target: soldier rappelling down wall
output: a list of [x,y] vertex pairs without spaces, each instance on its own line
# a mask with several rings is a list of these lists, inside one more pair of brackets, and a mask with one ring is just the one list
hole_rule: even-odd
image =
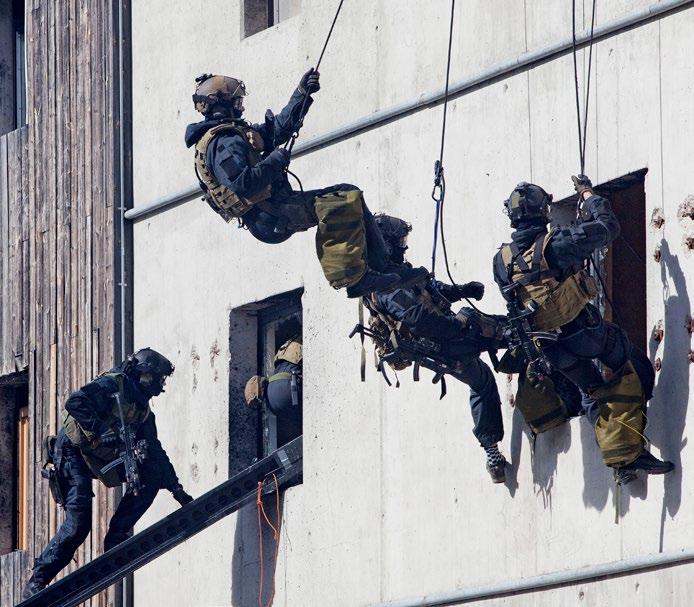
[[228,222],[235,218],[260,241],[272,244],[283,242],[293,234],[316,226],[316,250],[325,276],[334,288],[346,287],[348,296],[355,297],[418,280],[427,273],[425,269],[395,268],[385,263],[384,244],[359,188],[350,184],[340,184],[306,192],[292,190],[287,177],[290,152],[279,146],[288,141],[300,126],[305,112],[312,103],[311,95],[320,89],[318,71],[308,70],[286,106],[277,116],[268,110],[263,124],[250,124],[243,120],[245,85],[239,80],[224,76],[203,75],[197,79],[198,85],[193,96],[196,110],[205,116],[205,120],[187,126],[185,140],[188,147],[195,146],[196,173],[208,204]]
[[[500,397],[492,371],[479,357],[483,351],[505,347],[501,333],[504,318],[485,317],[470,308],[464,308],[456,315],[450,310],[450,303],[466,298],[482,299],[484,292],[483,283],[472,282],[461,285],[448,285],[428,277],[409,287],[374,294],[363,299],[365,305],[371,312],[370,330],[375,334],[383,333],[382,346],[388,348],[392,342],[391,332],[396,339],[413,340],[424,349],[430,343],[436,352],[433,356],[447,365],[447,372],[470,387],[470,403],[474,426],[473,432],[486,453],[486,467],[494,483],[504,482],[506,461],[496,445],[503,437],[503,426]],[[409,266],[404,257],[407,246],[406,242],[411,226],[402,219],[385,215],[376,215],[376,221],[385,240],[389,260],[396,265]]]
[[62,418],[63,426],[57,437],[48,437],[44,467],[54,499],[65,509],[65,521],[36,560],[32,575],[23,590],[23,599],[29,598],[44,588],[71,560],[75,552],[90,533],[92,521],[92,479],[97,478],[108,487],[121,486],[125,481],[127,488],[111,520],[104,541],[105,552],[128,538],[128,533],[149,507],[160,489],[167,489],[182,506],[194,499],[183,490],[172,465],[157,436],[155,417],[149,406],[150,399],[162,393],[166,379],[175,370],[169,360],[154,350],[146,348],[135,353],[118,366],[79,389],[68,398]]
[[[605,464],[615,469],[618,482],[625,484],[636,478],[637,469],[652,474],[665,474],[674,468],[673,463],[660,461],[644,449],[645,405],[653,393],[654,371],[646,355],[630,343],[624,331],[615,324],[604,320],[592,301],[597,291],[593,278],[583,269],[583,265],[596,249],[606,246],[619,235],[620,227],[608,201],[593,193],[592,185],[586,176],[572,177],[579,196],[579,216],[576,226],[548,230],[550,195],[537,185],[520,183],[503,205],[514,229],[511,243],[502,245],[494,260],[494,277],[505,299],[515,301],[527,312],[534,330],[553,334],[554,341],[546,341],[540,350],[550,366],[563,374],[584,393],[583,406],[587,418],[594,428]],[[596,364],[597,359],[615,373],[609,381],[604,380]]]

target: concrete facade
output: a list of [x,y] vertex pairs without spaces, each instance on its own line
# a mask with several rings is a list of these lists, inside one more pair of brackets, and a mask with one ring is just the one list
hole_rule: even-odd
[[[649,356],[663,361],[649,415],[653,452],[678,463],[673,475],[636,482],[621,493],[621,524],[614,525],[614,487],[610,471],[602,465],[590,426],[581,418],[539,437],[534,454],[523,422],[507,401],[514,388],[499,374],[506,432],[502,451],[514,461],[506,486],[492,486],[484,467],[483,453],[472,437],[467,388],[450,381],[448,396],[441,401],[426,372],[418,385],[405,370],[399,389],[389,389],[372,367],[360,384],[358,342],[346,339],[356,320],[357,304],[327,285],[316,259],[312,232],[296,235],[282,245],[265,245],[218,218],[198,199],[137,221],[134,226],[134,346],[152,345],[172,358],[177,370],[155,405],[160,436],[187,490],[195,496],[228,479],[230,380],[238,382],[240,351],[230,351],[230,310],[280,292],[304,287],[304,483],[286,492],[274,604],[300,607],[368,605],[505,581],[694,546],[694,486],[689,477],[688,423],[694,367],[687,359],[693,343],[684,322],[693,309],[694,257],[683,243],[694,222],[677,211],[694,192],[694,63],[694,7],[605,39],[595,46],[590,102],[586,171],[597,184],[646,167],[646,217],[659,207],[666,219],[662,228],[646,227],[648,328],[663,320],[665,341],[649,341]],[[278,112],[303,73],[317,58],[337,2],[302,0],[298,16],[241,40],[242,2],[221,0],[178,2],[151,0],[133,4],[133,130],[135,207],[193,184],[192,154],[182,143],[185,125],[198,119],[190,100],[196,74],[206,71],[240,76],[248,86],[247,117],[260,122],[267,106]],[[478,279],[486,284],[485,312],[505,311],[491,276],[491,257],[510,232],[500,204],[519,180],[535,181],[561,199],[572,193],[570,175],[578,171],[572,58],[565,55],[459,97],[450,103],[445,158],[447,185],[446,227],[453,274],[459,282]],[[443,86],[450,3],[381,1],[346,3],[322,65],[322,85],[301,136],[303,140]],[[346,181],[360,185],[371,208],[403,216],[414,225],[407,257],[417,264],[429,263],[434,206],[430,198],[433,163],[439,151],[440,104],[303,156],[292,163],[306,189]],[[224,520],[135,574],[135,605],[257,605],[257,531],[253,509]],[[570,3],[545,0],[497,2],[458,2],[451,73],[454,81],[571,36]],[[615,605],[687,605],[692,591],[691,564],[631,576],[479,602],[485,605]],[[652,0],[600,0],[598,26],[652,5]],[[160,496],[140,526],[150,524],[176,507],[169,494]],[[661,246],[660,264],[650,253]]]

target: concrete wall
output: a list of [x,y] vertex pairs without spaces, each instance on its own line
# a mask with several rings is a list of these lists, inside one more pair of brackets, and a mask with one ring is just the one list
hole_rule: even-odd
[[[694,8],[605,40],[596,46],[588,128],[587,171],[596,184],[645,167],[647,216],[656,208],[664,209],[665,227],[648,232],[648,327],[664,319],[665,342],[650,342],[650,356],[663,361],[649,417],[654,452],[679,464],[672,476],[635,482],[621,495],[622,522],[615,526],[611,472],[601,464],[591,429],[580,419],[539,437],[534,456],[522,421],[506,402],[504,451],[514,461],[507,486],[491,486],[482,453],[472,437],[467,388],[449,381],[449,394],[441,403],[426,374],[418,385],[404,372],[400,390],[388,389],[373,369],[360,384],[358,346],[345,338],[356,320],[356,304],[328,287],[316,262],[312,233],[298,234],[282,245],[269,246],[224,223],[198,199],[135,224],[135,346],[153,345],[174,358],[176,373],[156,407],[161,437],[187,489],[196,496],[227,478],[229,377],[229,311],[237,306],[304,285],[304,484],[286,493],[275,606],[362,605],[536,575],[694,545],[693,485],[684,473],[693,456],[686,448],[693,367],[687,360],[691,340],[683,325],[690,310],[694,260],[682,243],[694,222],[677,218],[678,207],[693,192],[694,122],[691,115],[694,86]],[[181,144],[186,123],[197,120],[190,99],[195,74],[210,71],[242,77],[250,90],[247,116],[260,120],[267,106],[279,110],[300,77],[320,51],[336,2],[302,0],[300,15],[241,41],[241,2],[213,0],[173,3],[156,0],[135,4],[133,17],[135,206],[192,184],[192,153]],[[485,311],[504,311],[490,272],[493,253],[510,232],[500,204],[517,181],[534,180],[562,199],[571,193],[570,177],[578,165],[571,56],[567,55],[456,99],[450,104],[445,166],[448,185],[446,224],[453,272],[459,282],[475,279],[486,283]],[[449,2],[406,3],[382,0],[345,4],[321,70],[323,85],[301,135],[305,139],[443,85]],[[408,257],[419,264],[429,261],[433,204],[430,197],[433,162],[439,152],[440,105],[315,152],[292,163],[307,188],[348,180],[361,185],[371,208],[402,215],[414,224]],[[240,575],[239,559],[257,549],[254,513],[247,512],[219,524],[141,570],[135,577],[136,604],[229,605],[247,605],[256,604],[254,575]],[[474,0],[459,4],[451,74],[455,80],[571,35],[571,16],[566,4],[545,0],[494,3]],[[689,566],[501,600],[496,605],[611,605],[633,592],[633,604],[686,604],[691,590]],[[607,22],[649,5],[650,1],[602,0],[597,23]],[[163,494],[142,522],[145,526],[176,506]],[[513,392],[503,376],[497,376],[502,397]],[[658,244],[663,252],[659,266],[649,256]]]

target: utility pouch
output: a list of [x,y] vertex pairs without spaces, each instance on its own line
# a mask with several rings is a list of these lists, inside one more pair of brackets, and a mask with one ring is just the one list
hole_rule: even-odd
[[343,191],[316,197],[314,203],[315,212],[318,220],[316,236],[316,245],[317,255],[325,276],[333,288],[337,289],[354,285],[363,277],[367,270],[366,261],[366,237],[363,218],[363,197],[360,190]]
[[542,380],[533,379],[532,381],[527,377],[527,370],[519,375],[516,399],[516,406],[521,412],[526,422],[534,434],[539,434],[564,423],[569,417],[567,408],[555,389],[554,383],[550,378],[545,376]]
[[48,480],[49,488],[51,494],[55,502],[61,507],[65,507],[65,495],[60,480],[59,471],[56,467],[55,449],[56,437],[52,435],[45,438],[44,442],[43,457],[43,463],[41,473],[42,478]]

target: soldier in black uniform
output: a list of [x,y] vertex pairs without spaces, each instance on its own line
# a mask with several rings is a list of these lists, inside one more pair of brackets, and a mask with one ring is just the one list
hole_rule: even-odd
[[193,99],[196,109],[206,117],[203,121],[188,125],[185,136],[186,146],[195,146],[196,172],[207,203],[228,222],[235,218],[259,240],[271,244],[283,242],[296,232],[317,226],[316,249],[324,274],[334,288],[347,287],[348,297],[356,297],[416,280],[424,275],[425,269],[392,268],[384,260],[384,244],[359,188],[350,184],[339,184],[316,190],[293,191],[286,176],[291,154],[282,147],[299,128],[304,115],[312,103],[311,95],[320,89],[318,72],[310,69],[302,78],[285,108],[277,116],[268,110],[263,124],[251,124],[243,120],[245,88],[243,81],[225,76],[205,74],[196,79],[198,83]]
[[[405,328],[413,337],[430,339],[441,347],[438,356],[457,369],[452,375],[470,387],[470,404],[474,425],[473,432],[486,453],[486,467],[494,483],[504,483],[506,460],[497,447],[503,436],[503,425],[500,399],[494,376],[489,366],[480,359],[481,352],[501,345],[494,337],[482,335],[479,314],[470,308],[463,308],[457,315],[452,312],[449,304],[465,298],[482,299],[485,285],[476,281],[460,285],[445,284],[428,276],[424,280],[405,288],[398,288],[364,297],[364,303],[369,310],[385,319],[393,327]],[[402,219],[386,215],[376,215],[376,221],[385,241],[389,260],[394,264],[409,265],[404,257],[407,246],[406,242],[411,226]],[[491,319],[495,324],[504,318]]]
[[104,474],[100,470],[117,458],[121,450],[121,419],[115,398],[116,394],[121,393],[123,419],[137,441],[146,441],[146,457],[139,467],[141,486],[124,494],[111,520],[104,541],[105,552],[128,538],[128,533],[149,507],[160,489],[168,489],[182,507],[193,499],[181,486],[174,469],[157,436],[155,417],[149,406],[149,400],[163,392],[166,379],[175,370],[170,361],[154,350],[145,348],[132,355],[123,363],[71,394],[66,403],[62,418],[63,424],[49,456],[55,470],[58,498],[65,511],[65,521],[35,562],[33,573],[23,590],[23,599],[29,598],[45,587],[70,561],[91,530],[92,516],[92,479],[97,478],[109,487],[118,486],[125,480],[123,465]]
[[[554,368],[562,373],[584,393],[583,407],[588,420],[595,429],[605,463],[615,469],[618,482],[624,484],[634,479],[637,469],[652,474],[665,474],[673,469],[673,463],[660,461],[644,449],[642,438],[645,403],[653,393],[654,371],[646,355],[633,345],[620,327],[603,319],[599,311],[591,302],[596,294],[594,281],[582,267],[596,249],[606,246],[620,234],[620,226],[608,200],[594,193],[589,178],[580,176],[572,178],[579,197],[578,218],[574,226],[548,230],[548,210],[552,197],[536,184],[520,183],[504,203],[513,228],[512,242],[502,246],[494,259],[494,278],[505,298],[516,297],[523,307],[536,307],[531,319],[534,330],[555,332],[558,340],[544,345],[543,352]],[[613,370],[616,376],[610,381],[604,380],[596,364],[596,359]]]

